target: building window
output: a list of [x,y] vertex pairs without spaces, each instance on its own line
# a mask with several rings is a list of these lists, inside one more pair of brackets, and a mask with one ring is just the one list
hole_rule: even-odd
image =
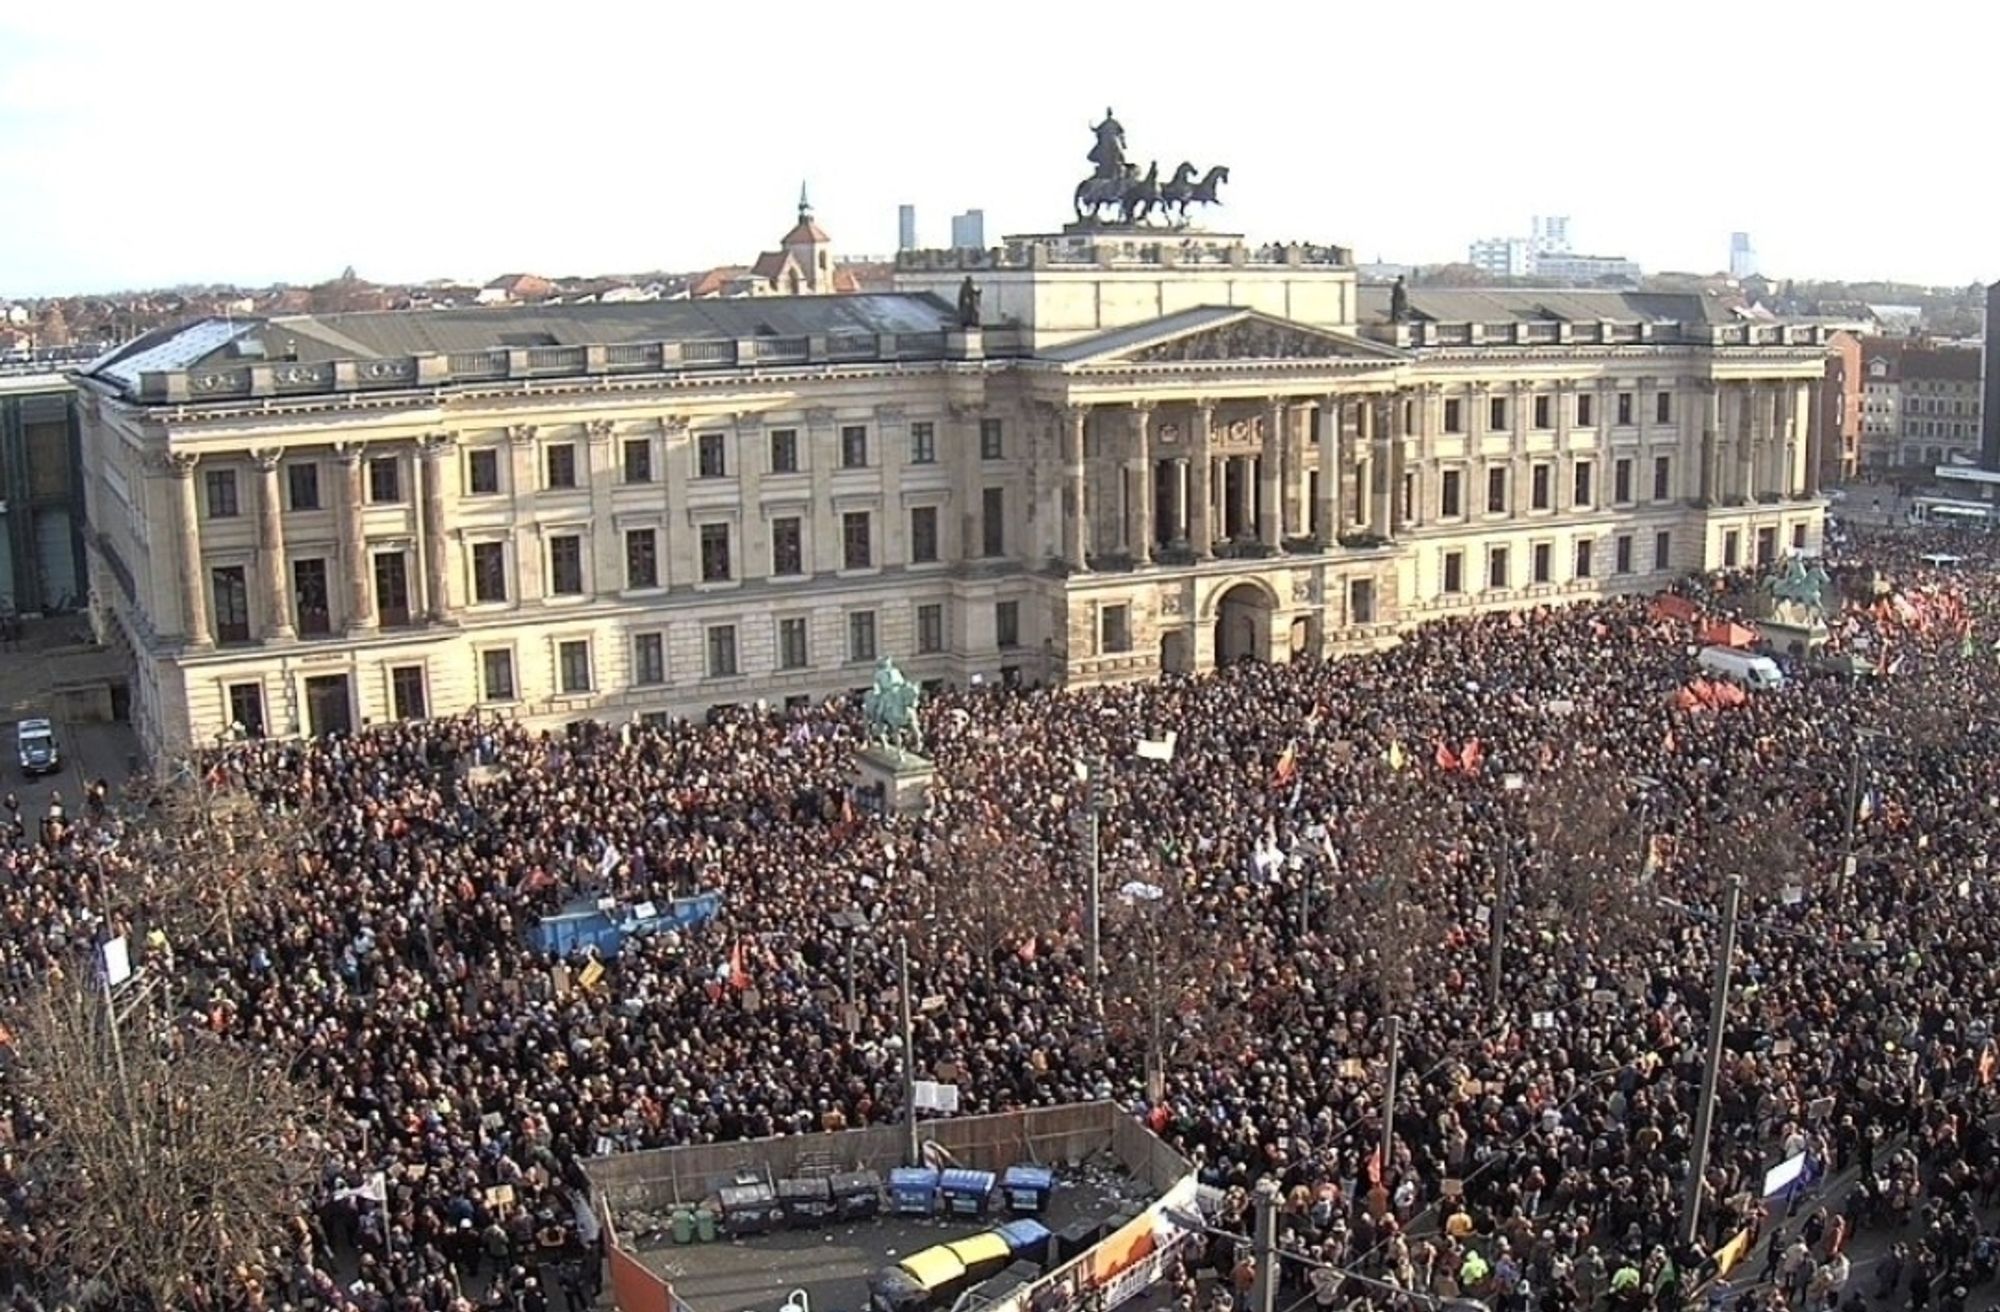
[[243,566],[224,566],[211,569],[210,588],[214,613],[216,640],[221,643],[246,642],[251,639],[246,571]]
[[1621,505],[1630,504],[1633,500],[1633,480],[1632,461],[1628,458],[1620,458],[1614,462],[1614,503]]
[[874,611],[856,611],[848,614],[848,662],[853,663],[873,662],[877,657],[876,616]]
[[1594,396],[1589,393],[1579,393],[1575,398],[1575,426],[1585,428],[1593,426],[1594,410]]
[[1794,551],[1804,551],[1807,547],[1808,526],[1802,522],[1792,526],[1791,544]]
[[1357,626],[1375,623],[1375,594],[1374,581],[1370,579],[1354,579],[1349,584],[1349,622]]
[[808,621],[802,617],[789,617],[778,620],[778,642],[777,663],[779,670],[803,670],[809,666],[809,634]]
[[1103,606],[1100,613],[1101,641],[1101,651],[1105,654],[1128,653],[1131,649],[1130,611],[1126,604],[1112,604]]
[[623,445],[623,481],[627,484],[648,484],[653,481],[652,448],[650,438],[628,438]]
[[576,447],[571,443],[550,444],[545,451],[546,487],[551,490],[574,489],[577,484]]
[[315,511],[321,508],[318,464],[311,462],[287,463],[288,504],[291,511]]
[[866,512],[849,512],[842,515],[842,548],[843,569],[857,570],[870,568],[872,564],[871,515]]
[[980,452],[982,460],[1000,460],[1004,458],[1004,434],[1003,421],[998,418],[981,418],[980,423]]
[[1654,570],[1663,571],[1671,569],[1672,547],[1671,531],[1660,531],[1655,534],[1654,547]]
[[582,540],[578,534],[553,535],[549,540],[550,594],[560,596],[582,595],[584,591],[584,574],[581,548]]
[[929,603],[917,607],[917,650],[919,654],[934,654],[944,651],[944,608],[942,603]]
[[1531,555],[1532,582],[1536,584],[1549,584],[1552,576],[1552,550],[1549,543],[1537,543],[1532,546]]
[[1002,649],[1010,649],[1020,646],[1020,613],[1018,601],[1008,600],[995,603],[995,634],[996,646]]
[[714,625],[707,628],[705,636],[707,677],[722,678],[733,677],[738,674],[736,631],[734,625]]
[[1454,550],[1443,553],[1442,561],[1442,593],[1455,596],[1463,591],[1463,552]]
[[1670,500],[1672,496],[1672,482],[1671,478],[1672,462],[1669,456],[1662,455],[1654,457],[1653,466],[1653,500],[1662,502]]
[[1416,521],[1418,517],[1416,501],[1417,472],[1413,470],[1405,473],[1403,477],[1400,495],[1401,514],[1405,521]]
[[1463,476],[1461,471],[1453,469],[1442,471],[1440,482],[1440,513],[1442,517],[1451,518],[1460,516],[1463,512],[1462,480]]
[[296,630],[300,636],[322,636],[331,633],[330,593],[326,560],[320,558],[294,560],[291,567]]
[[1593,462],[1586,460],[1578,460],[1573,467],[1573,506],[1580,508],[1589,508],[1593,502]]
[[1537,463],[1531,467],[1531,510],[1544,511],[1551,509],[1551,467],[1545,463]]
[[1503,397],[1494,397],[1489,399],[1488,432],[1500,432],[1507,430],[1507,400]]
[[407,625],[411,620],[410,592],[406,556],[401,550],[375,553],[373,562],[375,594],[380,623],[385,626]]
[[1443,402],[1443,431],[1450,434],[1459,434],[1464,432],[1461,399],[1449,398]]
[[206,471],[204,477],[207,514],[210,519],[236,518],[240,513],[236,471],[224,469]]
[[398,504],[403,500],[400,484],[400,459],[395,456],[382,456],[369,459],[367,471],[369,502],[376,504]]
[[1778,530],[1774,527],[1759,528],[1756,533],[1756,565],[1761,568],[1768,567],[1775,563],[1778,550]]
[[933,423],[925,421],[911,423],[909,430],[910,440],[910,463],[920,465],[936,464],[935,432]]
[[1659,424],[1666,424],[1671,422],[1672,412],[1672,393],[1665,391],[1655,393],[1655,422]]
[[1488,468],[1487,475],[1486,506],[1488,513],[1497,514],[1505,513],[1507,509],[1507,471],[1505,467],[1496,466]]
[[1619,392],[1616,399],[1616,422],[1619,427],[1630,427],[1634,421],[1634,398],[1631,392]]
[[727,476],[726,435],[721,433],[702,433],[697,436],[697,478],[723,478]]
[[798,432],[793,428],[773,429],[769,435],[770,466],[772,474],[795,474],[800,472]]
[[557,644],[558,691],[565,694],[588,693],[592,688],[590,649],[589,640],[567,640]]
[[795,577],[803,574],[803,537],[802,520],[798,517],[784,517],[772,521],[771,531],[772,551],[772,576],[777,577]]
[[939,542],[938,511],[936,507],[918,506],[910,510],[910,530],[909,559],[912,564],[936,563],[939,559]]
[[467,452],[468,495],[496,495],[500,492],[499,453],[494,449],[483,449]]
[[1575,561],[1574,578],[1579,579],[1587,579],[1591,577],[1593,543],[1587,539],[1575,542]]
[[631,683],[635,686],[655,686],[666,683],[666,670],[664,636],[657,632],[648,632],[633,635]]
[[502,603],[508,599],[505,544],[500,542],[481,542],[472,545],[473,591],[475,603]]
[[1546,394],[1536,394],[1533,399],[1533,427],[1538,430],[1548,430],[1551,426],[1551,397]]
[[517,695],[514,673],[513,652],[506,648],[491,648],[481,652],[482,700],[490,702],[514,701]]
[[625,553],[626,587],[630,590],[658,588],[660,580],[656,530],[649,528],[628,530],[625,536]]
[[867,428],[862,425],[846,425],[840,429],[841,457],[841,468],[846,469],[858,469],[868,467]]
[[1723,546],[1724,568],[1736,568],[1740,563],[1741,552],[1740,547],[1740,535],[1738,531],[1732,530],[1725,532]]
[[1005,556],[1004,488],[989,487],[982,490],[982,555],[988,558]]
[[1614,574],[1625,575],[1633,572],[1634,541],[1631,535],[1620,535],[1615,540]]
[[263,704],[263,689],[261,683],[249,682],[229,685],[227,695],[232,727],[246,738],[262,738],[266,732]]
[[390,682],[392,713],[399,720],[425,719],[427,709],[425,670],[421,665],[391,667]]
[[1505,589],[1511,586],[1508,549],[1504,547],[1494,547],[1489,550],[1487,586],[1491,589]]
[[730,529],[726,523],[709,523],[700,526],[699,533],[700,576],[703,583],[728,582],[732,577],[730,553]]

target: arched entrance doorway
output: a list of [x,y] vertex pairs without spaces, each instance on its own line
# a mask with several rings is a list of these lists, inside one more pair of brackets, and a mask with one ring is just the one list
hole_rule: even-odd
[[1215,664],[1221,666],[1249,659],[1269,661],[1273,600],[1267,589],[1248,581],[1231,586],[1216,602],[1214,646]]

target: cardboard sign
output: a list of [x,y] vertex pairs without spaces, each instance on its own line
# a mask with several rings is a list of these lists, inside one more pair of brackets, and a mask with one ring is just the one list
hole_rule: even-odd
[[498,1207],[512,1205],[515,1201],[515,1193],[512,1185],[505,1184],[488,1187],[485,1193],[486,1200],[489,1206]]
[[580,987],[587,991],[593,989],[602,979],[605,973],[605,969],[601,961],[592,959],[579,974],[577,982]]
[[1361,1079],[1366,1078],[1367,1073],[1365,1065],[1359,1058],[1346,1058],[1341,1061],[1339,1068],[1339,1073],[1343,1078],[1352,1079]]

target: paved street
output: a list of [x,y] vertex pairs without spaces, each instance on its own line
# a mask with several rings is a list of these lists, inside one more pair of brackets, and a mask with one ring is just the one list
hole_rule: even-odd
[[[4,792],[16,798],[24,815],[34,821],[45,815],[50,798],[59,791],[67,807],[75,809],[87,779],[105,778],[115,785],[128,776],[139,747],[130,725],[72,719],[55,710],[63,701],[57,690],[85,679],[109,675],[117,669],[117,658],[84,640],[84,622],[79,616],[27,621],[21,639],[0,649],[0,779],[4,779]],[[46,716],[54,720],[63,764],[58,772],[31,781],[22,777],[15,748],[14,726],[23,718]]]

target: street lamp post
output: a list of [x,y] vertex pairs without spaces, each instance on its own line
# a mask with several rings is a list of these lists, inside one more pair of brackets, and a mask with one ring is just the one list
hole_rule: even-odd
[[1743,878],[1733,875],[1726,886],[1720,940],[1715,964],[1705,1058],[1683,1213],[1683,1242],[1692,1247],[1696,1242],[1725,1032]]
[[[1501,841],[1500,856],[1495,869],[1496,885],[1489,929],[1489,965],[1488,996],[1489,1006],[1497,1016],[1500,1007],[1503,982],[1506,921],[1512,896],[1512,843],[1503,833]],[[1502,789],[1507,793],[1517,793],[1524,787],[1525,779],[1520,773],[1508,773],[1502,777]]]
[[1871,731],[1854,725],[1851,730],[1848,785],[1843,830],[1843,854],[1835,885],[1835,904],[1839,905],[1856,870],[1856,847],[1862,789],[1863,744],[1877,735]]
[[1086,818],[1085,843],[1087,899],[1087,971],[1090,997],[1094,1009],[1101,1011],[1101,946],[1102,888],[1101,828],[1103,762],[1097,758],[1078,758],[1076,772],[1085,789]]

